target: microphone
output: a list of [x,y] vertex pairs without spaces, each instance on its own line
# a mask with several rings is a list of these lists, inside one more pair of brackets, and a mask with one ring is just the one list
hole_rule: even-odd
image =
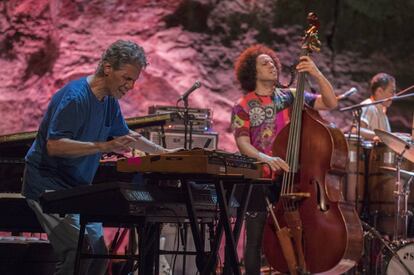
[[200,81],[197,80],[192,86],[193,87],[191,87],[181,96],[180,97],[178,101],[187,99],[188,96],[195,90],[201,87],[201,85]]
[[345,99],[349,97],[355,93],[358,92],[357,88],[353,87],[349,89],[349,90],[342,94],[338,96],[337,95],[337,100],[341,100]]

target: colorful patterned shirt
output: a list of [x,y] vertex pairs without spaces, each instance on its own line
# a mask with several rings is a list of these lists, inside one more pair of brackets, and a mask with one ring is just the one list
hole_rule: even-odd
[[[295,89],[277,89],[272,96],[262,96],[258,95],[254,92],[250,92],[240,99],[238,103],[233,107],[232,114],[232,127],[234,132],[235,138],[242,136],[248,136],[252,145],[258,150],[269,155],[272,155],[272,145],[277,135],[287,122],[286,116],[281,112],[292,105],[294,100]],[[316,99],[316,95],[305,92],[305,101],[309,106],[313,107]]]

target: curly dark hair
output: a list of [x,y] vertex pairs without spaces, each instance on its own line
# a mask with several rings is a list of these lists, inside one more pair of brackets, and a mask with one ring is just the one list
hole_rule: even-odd
[[107,62],[114,68],[112,69],[118,70],[121,66],[126,64],[130,64],[143,69],[147,66],[147,62],[146,58],[145,53],[142,47],[135,43],[131,41],[125,40],[118,40],[110,45],[105,51],[102,55],[97,68],[96,73],[97,75],[102,76],[104,75],[103,68],[103,63]]
[[374,95],[374,94],[379,87],[383,88],[383,89],[387,88],[388,84],[392,82],[395,82],[395,78],[392,76],[386,73],[379,73],[372,77],[372,78],[370,82],[370,86],[371,94]]
[[281,71],[281,65],[280,61],[275,52],[271,49],[261,44],[257,44],[250,47],[243,51],[237,59],[235,63],[235,73],[237,78],[240,83],[242,88],[245,93],[252,91],[256,89],[256,60],[259,55],[265,54],[271,57],[276,67],[277,71],[277,77],[278,79]]

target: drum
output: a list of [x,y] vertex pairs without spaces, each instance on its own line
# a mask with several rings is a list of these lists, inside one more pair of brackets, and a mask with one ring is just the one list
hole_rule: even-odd
[[364,199],[364,190],[365,182],[368,178],[368,174],[366,170],[368,167],[369,153],[372,147],[372,143],[364,140],[360,137],[360,148],[359,159],[357,156],[357,149],[358,139],[357,135],[351,134],[344,134],[347,140],[348,146],[348,156],[347,175],[346,182],[343,187],[344,200],[353,203],[356,207],[358,213],[361,213]]
[[[372,224],[381,233],[393,236],[394,232],[395,203],[396,199],[394,192],[396,189],[395,183],[397,179],[397,176],[395,172],[391,172],[381,168],[384,167],[396,168],[397,164],[397,154],[384,144],[380,143],[375,145],[371,151],[369,161],[369,181],[368,185],[369,205],[369,211],[374,219]],[[412,167],[412,163],[405,159],[403,159],[401,165],[401,169],[411,171]],[[410,192],[408,200],[408,208],[411,209],[414,205],[414,192]],[[406,184],[408,180],[401,178],[401,183]]]
[[[414,274],[414,242],[403,242],[399,244],[392,244],[391,246],[398,256],[395,255],[387,249],[384,249],[383,253],[382,266],[380,274],[394,275],[399,274],[397,275]],[[400,258],[407,268],[408,268],[409,272],[405,269],[403,265],[399,262],[398,257]]]

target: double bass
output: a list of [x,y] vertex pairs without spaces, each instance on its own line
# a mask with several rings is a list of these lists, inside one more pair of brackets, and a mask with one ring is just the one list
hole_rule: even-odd
[[[348,147],[345,137],[341,131],[321,117],[318,112],[304,104],[304,95],[305,73],[299,73],[297,82],[296,95],[290,122],[280,133],[273,144],[273,155],[286,160],[290,167],[290,172],[284,172],[280,196],[278,202],[269,208],[271,214],[265,225],[263,243],[264,253],[270,265],[280,272],[322,274],[341,274],[353,267],[361,257],[363,244],[363,233],[361,223],[353,204],[344,201],[341,191],[346,169],[348,153]],[[319,23],[315,13],[310,13],[307,18],[310,25],[304,36],[301,55],[309,55],[312,51],[319,50],[320,44],[317,35]],[[288,235],[283,240],[280,236],[282,231]]]

